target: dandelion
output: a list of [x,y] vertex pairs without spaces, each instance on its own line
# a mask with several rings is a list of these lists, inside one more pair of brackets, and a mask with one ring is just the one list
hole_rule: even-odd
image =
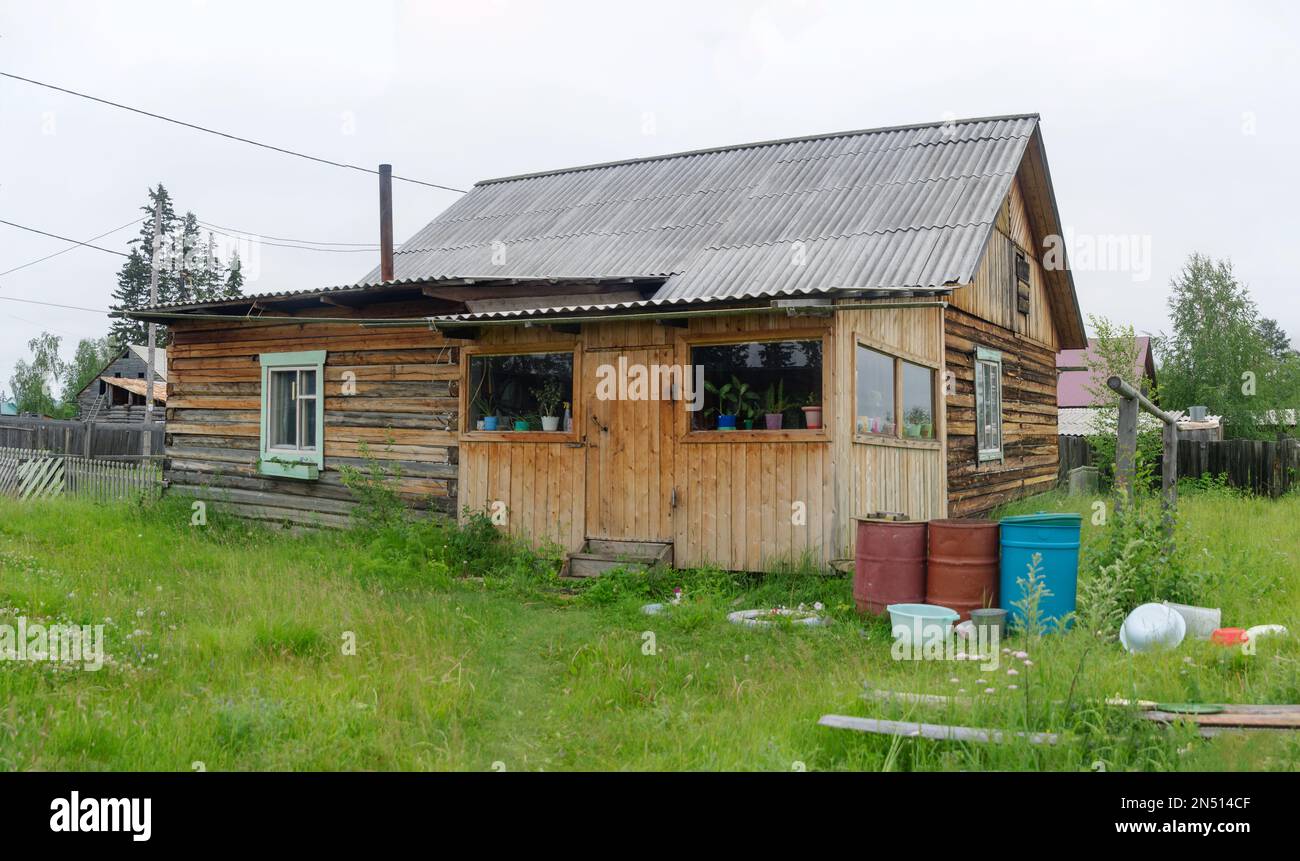
[[814,602],[813,607],[814,610],[819,612],[823,610],[824,606],[822,602]]

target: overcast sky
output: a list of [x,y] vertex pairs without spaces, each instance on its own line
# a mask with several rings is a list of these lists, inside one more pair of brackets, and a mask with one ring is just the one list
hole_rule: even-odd
[[[0,69],[324,158],[370,166],[391,161],[396,173],[465,189],[481,178],[726,144],[957,117],[1039,112],[1062,219],[1071,233],[1081,308],[1155,333],[1166,326],[1167,282],[1192,250],[1230,258],[1262,308],[1300,341],[1300,304],[1293,299],[1300,263],[1295,196],[1300,185],[1299,4],[919,2],[535,2],[233,2],[226,0],[112,3],[0,1]],[[376,179],[368,175],[282,156],[0,77],[0,218],[83,240],[138,217],[148,186],[163,181],[180,210],[237,230],[318,241],[371,243],[378,236]],[[84,248],[0,278],[0,295],[105,309],[122,259]],[[353,282],[375,264],[373,253],[326,253],[262,246],[248,263],[248,293]],[[0,300],[0,388],[7,389],[13,363],[41,328],[62,336],[67,357],[78,339],[107,332],[106,317]],[[399,243],[454,200],[454,193],[395,183],[395,230]],[[0,272],[68,245],[0,225]],[[1087,260],[1088,242],[1107,242],[1129,258]],[[125,250],[132,228],[97,243]]]

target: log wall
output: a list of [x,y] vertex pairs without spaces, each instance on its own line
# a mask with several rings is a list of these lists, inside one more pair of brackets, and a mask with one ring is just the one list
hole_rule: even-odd
[[[274,325],[245,325],[205,321],[171,324],[166,443],[170,491],[203,498],[232,513],[246,517],[304,525],[345,526],[354,501],[340,474],[342,466],[364,467],[363,449],[374,459],[401,465],[400,493],[410,506],[452,512],[456,506],[456,427],[459,387],[459,342],[446,339],[424,326],[374,328],[314,322],[305,314]],[[309,481],[258,476],[261,382],[260,353],[327,350],[324,387],[324,468],[318,480]],[[367,315],[402,316],[410,308],[367,308]],[[350,312],[334,306],[313,316],[342,317]]]

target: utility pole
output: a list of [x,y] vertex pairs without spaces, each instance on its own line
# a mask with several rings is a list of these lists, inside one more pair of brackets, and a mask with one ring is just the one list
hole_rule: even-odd
[[[145,428],[142,434],[144,463],[149,466],[152,455],[152,428],[154,405],[155,350],[156,344],[156,323],[151,320],[148,325],[147,351]],[[154,217],[154,235],[152,244],[149,304],[151,308],[157,304],[160,260],[162,200],[160,192],[155,204]]]

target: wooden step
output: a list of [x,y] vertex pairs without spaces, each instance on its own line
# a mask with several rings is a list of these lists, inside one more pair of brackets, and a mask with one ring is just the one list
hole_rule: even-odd
[[588,539],[582,551],[569,555],[562,577],[584,578],[598,576],[616,567],[639,568],[643,569],[656,564],[672,565],[673,548],[671,543],[659,542],[620,541],[601,539]]

